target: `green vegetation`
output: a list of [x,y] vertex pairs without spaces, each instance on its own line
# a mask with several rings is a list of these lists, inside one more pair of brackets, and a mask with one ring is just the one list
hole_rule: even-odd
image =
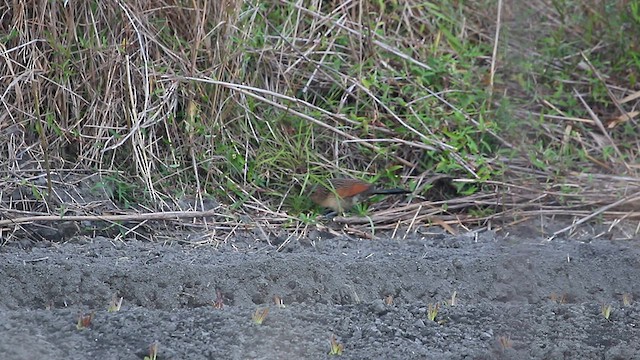
[[107,310],[109,312],[116,312],[120,311],[121,307],[122,307],[123,297],[117,297],[115,294],[110,301]]
[[159,344],[158,342],[154,342],[149,346],[149,350],[148,355],[145,355],[144,360],[156,360],[157,358],[159,348]]
[[453,292],[450,298],[446,302],[447,305],[451,306],[455,306],[458,304],[457,295],[457,291],[453,291]]
[[601,313],[602,315],[605,319],[610,321],[610,318],[612,310],[612,306],[609,304],[602,304],[601,307]]
[[433,304],[429,303],[431,304],[428,304],[427,314],[427,318],[431,321],[436,321],[436,318],[438,314],[440,308],[440,304],[439,303]]
[[262,325],[267,316],[269,312],[269,308],[257,308],[253,314],[252,315],[252,320],[254,324],[258,325]]
[[513,347],[513,342],[509,336],[502,335],[497,338],[498,344],[502,352]]
[[[489,0],[424,2],[355,2],[339,8],[325,1],[320,8],[305,8],[294,2],[268,1],[205,2],[197,1],[164,1],[162,7],[151,1],[116,2],[109,0],[66,6],[64,2],[27,2],[7,13],[2,39],[2,106],[8,113],[0,130],[0,164],[18,174],[2,192],[10,195],[25,185],[36,199],[19,204],[20,210],[57,213],[64,199],[56,199],[56,182],[38,183],[29,180],[41,173],[66,175],[64,182],[82,183],[88,172],[101,177],[89,187],[106,189],[111,205],[99,209],[74,197],[74,214],[99,214],[116,208],[155,211],[205,209],[206,200],[221,203],[219,219],[235,229],[247,217],[266,215],[269,222],[293,228],[315,223],[317,213],[304,193],[329,177],[350,176],[416,190],[412,202],[423,207],[394,206],[396,215],[375,219],[376,223],[404,221],[406,225],[433,220],[479,224],[489,219],[524,218],[541,214],[583,217],[640,190],[637,129],[640,62],[640,6],[637,1],[545,0],[500,3]],[[600,213],[599,219],[621,218],[627,201]],[[363,203],[353,214],[370,215],[373,207]]]
[[90,313],[83,314],[79,314],[77,318],[76,327],[76,329],[81,330],[88,328],[91,324],[91,323],[94,318],[95,314],[94,312],[90,312]]
[[344,346],[343,344],[338,342],[336,337],[332,334],[331,338],[330,339],[330,348],[329,355],[341,356],[344,350]]

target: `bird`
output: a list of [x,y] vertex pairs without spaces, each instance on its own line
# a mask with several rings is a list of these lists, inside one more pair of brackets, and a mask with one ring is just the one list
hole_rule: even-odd
[[348,210],[368,197],[372,195],[381,194],[401,194],[412,193],[408,190],[399,188],[387,189],[382,189],[378,188],[373,184],[360,180],[351,178],[335,178],[328,181],[328,186],[316,185],[311,191],[309,197],[314,203],[322,207],[330,209],[336,212],[343,212]]

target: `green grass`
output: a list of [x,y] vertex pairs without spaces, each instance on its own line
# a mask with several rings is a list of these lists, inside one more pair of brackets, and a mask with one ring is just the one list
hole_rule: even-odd
[[[497,2],[480,0],[463,5],[457,1],[425,2],[368,2],[359,7],[333,8],[326,1],[319,10],[281,2],[239,2],[237,7],[175,0],[160,8],[145,0],[122,7],[109,1],[87,3],[70,13],[56,1],[39,10],[32,1],[33,13],[11,15],[25,22],[2,37],[8,59],[21,66],[2,83],[8,91],[4,101],[14,125],[37,130],[39,146],[29,151],[51,170],[90,169],[104,175],[114,202],[126,209],[140,205],[167,210],[160,202],[196,195],[218,199],[232,214],[287,213],[290,221],[315,224],[317,212],[305,196],[311,186],[334,176],[351,176],[395,186],[417,187],[426,200],[446,201],[508,191],[496,183],[532,186],[532,199],[548,189],[537,184],[572,182],[578,187],[564,190],[572,193],[591,188],[593,183],[574,174],[638,176],[630,165],[637,158],[636,118],[607,130],[610,139],[603,137],[577,92],[603,123],[633,108],[633,103],[616,104],[611,94],[618,100],[640,89],[640,6],[637,1],[604,2],[558,0],[504,5],[495,59],[493,52],[497,21]],[[479,205],[470,203],[454,211],[482,219],[517,204]],[[623,187],[616,181],[607,184],[611,198],[590,198],[590,205],[611,202]],[[461,180],[437,185],[422,182],[440,173]],[[5,144],[35,143],[26,131],[18,137],[0,139]],[[37,65],[38,74],[31,83],[17,80]],[[56,14],[56,21],[39,24],[43,12]],[[110,27],[115,20],[125,23],[124,29]],[[369,214],[366,204],[353,213]]]

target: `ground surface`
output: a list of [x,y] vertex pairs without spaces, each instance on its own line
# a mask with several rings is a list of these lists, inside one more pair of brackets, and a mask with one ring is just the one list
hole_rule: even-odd
[[[24,249],[22,244],[8,244],[0,249],[0,353],[4,359],[143,359],[151,343],[159,343],[158,359],[329,359],[329,340],[333,333],[344,347],[343,359],[640,359],[640,307],[636,301],[627,306],[622,304],[623,293],[640,299],[640,251],[638,241],[556,239],[547,243],[532,230],[513,235],[489,232],[456,236],[427,234],[391,239],[358,240],[345,237],[294,240],[272,246],[245,236],[216,247],[183,245],[178,241],[161,244],[136,241],[117,242],[106,238],[78,239],[62,244],[40,244]],[[270,312],[262,325],[255,325],[250,318],[255,309],[269,306]],[[95,311],[95,317],[87,329],[76,329],[78,314]],[[107,312],[107,305],[115,293],[124,298],[120,312]],[[427,319],[428,305],[442,303],[435,322]],[[603,317],[601,308],[604,303],[613,306],[610,321]],[[225,304],[221,310],[213,307],[218,289]],[[285,308],[274,306],[273,296],[282,297]],[[455,291],[458,297],[455,306],[445,304]],[[383,301],[389,294],[394,298],[390,306]]]

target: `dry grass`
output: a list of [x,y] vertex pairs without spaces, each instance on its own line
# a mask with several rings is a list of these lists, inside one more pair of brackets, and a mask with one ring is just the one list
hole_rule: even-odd
[[[310,1],[305,7],[290,1],[107,1],[71,3],[35,0],[0,4],[0,75],[0,105],[0,204],[3,242],[25,229],[35,238],[47,237],[37,220],[27,227],[19,218],[44,215],[87,216],[78,227],[100,234],[113,226],[119,236],[152,234],[145,213],[174,212],[202,219],[179,224],[210,228],[209,239],[224,240],[238,229],[253,228],[262,239],[283,226],[294,234],[304,234],[315,221],[303,193],[312,184],[330,176],[351,176],[402,184],[417,189],[408,203],[362,217],[336,218],[355,232],[435,224],[454,232],[452,225],[485,226],[491,222],[510,223],[533,217],[564,215],[580,221],[639,220],[640,187],[637,128],[640,60],[622,65],[625,54],[639,53],[640,33],[623,20],[603,19],[603,14],[632,10],[632,1],[620,1],[612,11],[597,1],[537,1],[517,5],[496,1],[478,1],[463,8],[456,0],[436,4],[407,1],[397,5],[355,1]],[[163,223],[169,229],[179,223]]]

